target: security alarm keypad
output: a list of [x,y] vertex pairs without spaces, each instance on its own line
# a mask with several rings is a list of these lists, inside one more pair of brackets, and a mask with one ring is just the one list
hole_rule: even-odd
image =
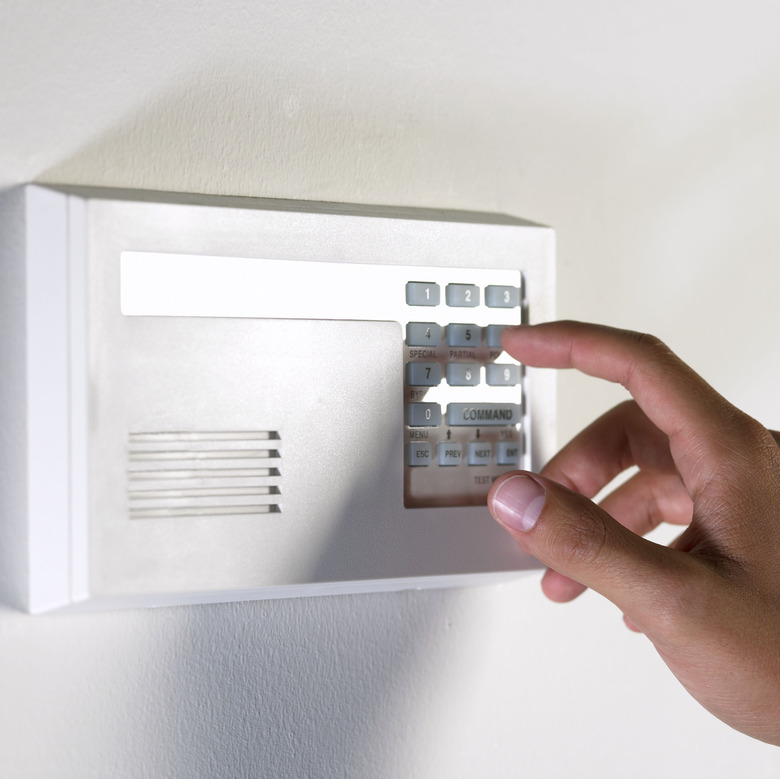
[[159,605],[459,585],[503,579],[537,566],[491,518],[485,504],[490,485],[505,471],[540,467],[555,451],[555,374],[521,366],[501,349],[501,332],[505,327],[554,317],[554,236],[551,229],[501,215],[31,185],[0,197],[0,308],[4,313],[0,399],[4,434],[0,468],[14,489],[0,491],[0,556],[9,574],[3,598],[33,613],[62,608]]
[[490,271],[473,270],[471,281],[437,283],[428,278],[406,282],[405,294],[410,320],[405,324],[404,374],[405,432],[405,504],[410,507],[482,504],[493,481],[504,471],[524,465],[524,445],[522,367],[502,351],[501,333],[505,326],[521,322],[522,284],[521,275],[504,272],[502,283],[483,283],[492,280]]

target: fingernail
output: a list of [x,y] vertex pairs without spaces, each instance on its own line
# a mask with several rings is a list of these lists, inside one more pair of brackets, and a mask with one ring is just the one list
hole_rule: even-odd
[[530,531],[535,525],[544,506],[546,495],[541,485],[531,477],[517,474],[510,477],[499,484],[492,497],[491,503],[496,519],[509,529],[525,532]]

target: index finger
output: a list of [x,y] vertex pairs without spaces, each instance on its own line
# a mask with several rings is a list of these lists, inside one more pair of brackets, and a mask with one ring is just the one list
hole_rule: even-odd
[[712,484],[713,464],[721,462],[724,449],[733,450],[734,436],[743,441],[751,420],[732,406],[661,341],[653,336],[599,325],[562,321],[508,328],[503,333],[502,344],[507,352],[527,366],[547,368],[574,368],[586,374],[623,385],[655,426],[668,436],[672,457],[693,498],[704,486]]

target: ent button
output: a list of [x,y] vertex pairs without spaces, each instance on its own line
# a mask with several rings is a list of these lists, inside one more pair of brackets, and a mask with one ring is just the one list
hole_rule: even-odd
[[520,422],[521,405],[513,404],[467,403],[451,403],[447,405],[446,418],[448,426],[492,426],[515,425]]

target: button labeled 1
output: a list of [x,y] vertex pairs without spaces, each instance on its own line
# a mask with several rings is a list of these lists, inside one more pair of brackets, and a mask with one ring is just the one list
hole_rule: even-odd
[[414,306],[438,306],[440,302],[440,289],[438,284],[427,282],[408,282],[406,285],[406,304]]

